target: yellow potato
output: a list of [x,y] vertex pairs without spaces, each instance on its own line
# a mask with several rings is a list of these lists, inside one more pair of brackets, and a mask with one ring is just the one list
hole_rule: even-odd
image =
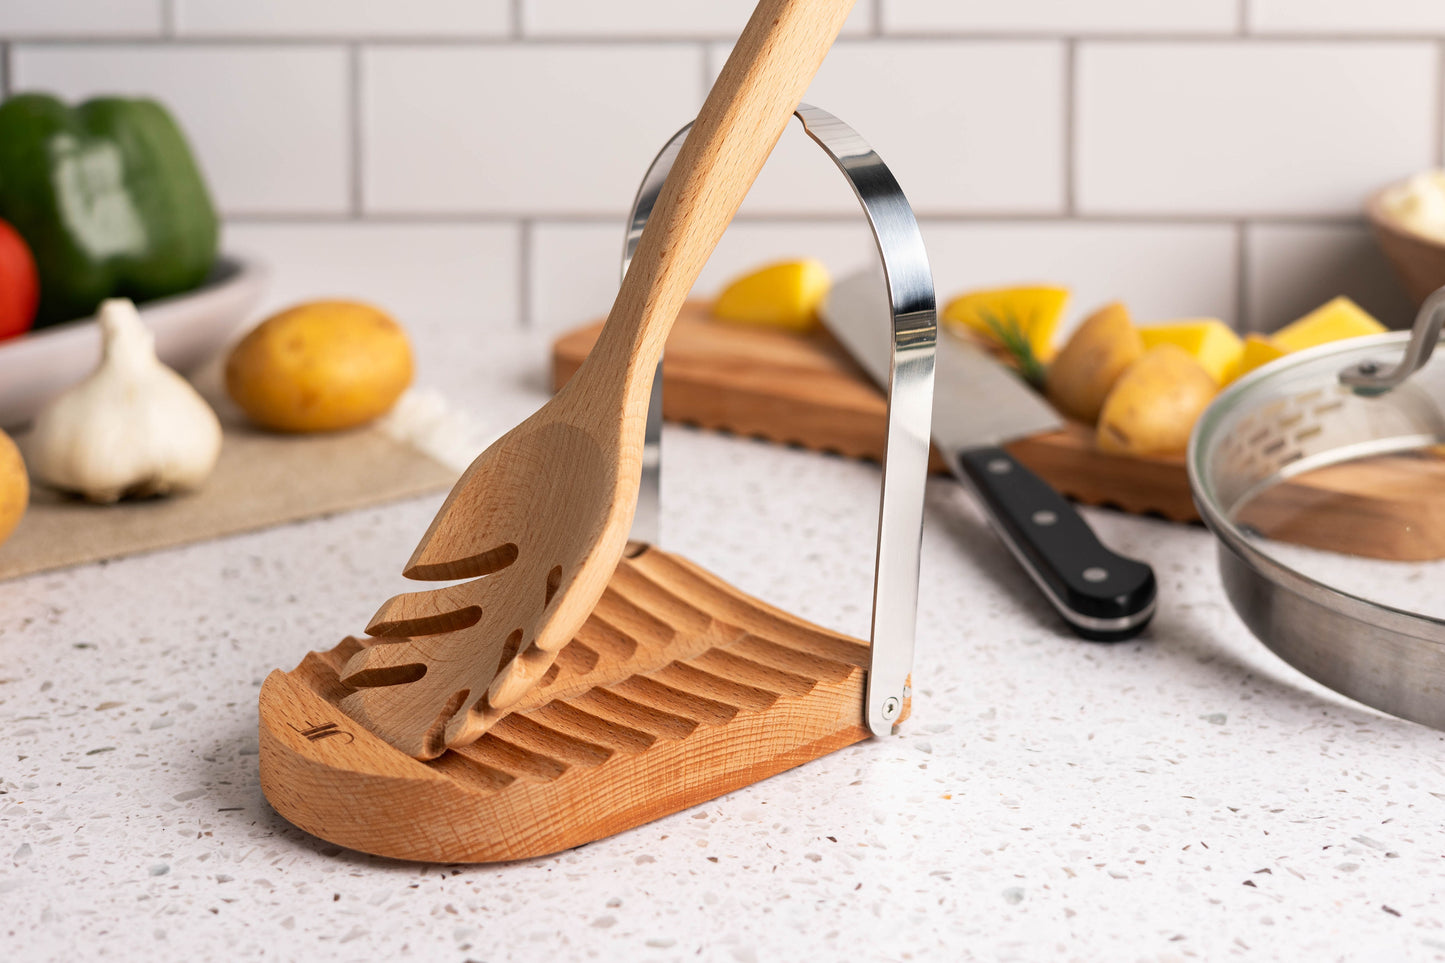
[[1094,425],[1106,398],[1118,377],[1144,353],[1140,334],[1123,303],[1114,302],[1096,311],[1078,327],[1048,369],[1045,386],[1048,399],[1060,412],[1078,421]]
[[1184,450],[1194,423],[1216,394],[1218,387],[1213,377],[1189,352],[1173,344],[1162,344],[1150,349],[1121,375],[1102,406],[1095,443],[1103,451],[1135,455],[1176,453]]
[[0,543],[4,542],[16,528],[28,505],[29,485],[26,470],[18,448],[13,441],[4,431],[0,431]]
[[316,301],[294,307],[265,320],[234,348],[225,365],[228,394],[254,422],[273,430],[292,432],[329,431],[363,425],[388,411],[411,382],[413,371],[412,353],[404,330],[385,313],[369,305],[343,301]]

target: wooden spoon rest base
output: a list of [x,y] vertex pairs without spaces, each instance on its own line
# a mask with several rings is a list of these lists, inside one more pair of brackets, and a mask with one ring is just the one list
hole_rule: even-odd
[[549,854],[621,832],[764,779],[868,737],[863,713],[868,644],[809,624],[749,597],[688,561],[655,548],[621,561],[600,604],[538,689],[474,743],[421,763],[369,733],[337,708],[349,690],[339,682],[338,670],[365,641],[349,638],[327,652],[310,652],[294,670],[270,674],[260,695],[260,771],[263,791],[276,810],[306,832],[353,849],[394,858],[440,862],[492,862]]

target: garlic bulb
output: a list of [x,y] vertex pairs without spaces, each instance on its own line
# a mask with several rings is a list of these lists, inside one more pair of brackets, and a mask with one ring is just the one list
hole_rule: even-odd
[[164,494],[197,488],[213,470],[221,447],[221,427],[215,412],[185,379],[157,360],[153,338],[129,298],[103,301],[98,315],[103,337],[102,362],[91,375],[50,402],[37,416],[25,446],[27,461],[34,476],[48,485],[104,504],[123,497]]

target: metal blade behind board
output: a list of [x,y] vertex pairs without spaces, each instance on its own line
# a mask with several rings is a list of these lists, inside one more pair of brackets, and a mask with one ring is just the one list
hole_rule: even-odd
[[[1063,426],[1060,417],[1049,405],[1013,373],[965,340],[941,329],[937,346],[932,435],[941,448],[948,453],[984,445],[1000,445],[1017,438],[1053,430]],[[823,307],[824,323],[878,385],[887,385],[890,357],[887,297],[880,277],[867,271],[846,277],[834,285]]]

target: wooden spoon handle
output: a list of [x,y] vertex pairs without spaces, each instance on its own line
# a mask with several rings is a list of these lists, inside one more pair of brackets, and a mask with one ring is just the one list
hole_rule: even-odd
[[623,377],[628,388],[644,395],[669,331],[689,291],[778,140],[851,9],[855,0],[761,0],[708,96],[658,198],[589,365],[601,365]]

